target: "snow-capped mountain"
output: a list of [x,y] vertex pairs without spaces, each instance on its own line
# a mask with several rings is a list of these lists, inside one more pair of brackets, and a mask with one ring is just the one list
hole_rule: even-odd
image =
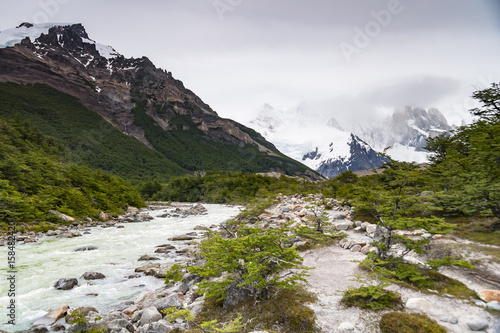
[[[92,116],[98,115],[117,130],[117,136],[133,137],[143,144],[137,151],[153,151],[152,165],[168,166],[176,174],[183,174],[198,170],[226,170],[252,172],[281,172],[291,175],[304,175],[317,180],[319,175],[302,164],[279,152],[273,144],[267,141],[258,133],[230,119],[221,118],[214,110],[168,71],[156,67],[147,57],[127,58],[117,52],[110,46],[97,43],[90,38],[82,24],[39,24],[23,23],[16,28],[0,31],[0,85],[20,85],[32,85],[37,93],[49,88],[77,99]],[[66,122],[55,125],[61,119],[56,114],[68,112],[62,107],[44,111],[43,117],[35,114],[40,107],[26,108],[25,116],[44,129],[60,126],[67,126]],[[89,140],[89,123],[75,116],[75,121],[71,123],[73,133],[83,133],[72,138],[79,143],[70,142],[72,147],[88,147],[90,142],[98,142],[94,137]],[[145,160],[119,157],[120,163],[109,163],[105,170],[117,170],[116,165],[120,165],[120,170],[134,170],[137,165],[146,164]],[[85,148],[89,153],[82,154],[77,158],[104,170],[100,160],[115,161],[111,159],[92,159],[91,148]],[[47,94],[50,105],[59,105],[58,94]],[[112,142],[94,145],[109,147],[110,156],[117,156]],[[23,97],[3,93],[3,97],[18,103]],[[10,113],[10,108],[4,108],[1,112]]]
[[452,129],[443,115],[436,109],[425,110],[421,108],[408,107],[394,111],[390,117],[367,121],[360,119],[355,122],[342,120],[342,115],[325,117],[308,110],[304,105],[287,110],[278,110],[266,103],[259,111],[257,116],[247,125],[257,130],[278,147],[282,152],[314,169],[326,177],[333,177],[347,170],[356,171],[369,169],[381,166],[385,159],[377,154],[389,147],[387,153],[396,160],[413,161],[421,163],[427,161],[427,153],[424,148],[427,138],[447,132]]

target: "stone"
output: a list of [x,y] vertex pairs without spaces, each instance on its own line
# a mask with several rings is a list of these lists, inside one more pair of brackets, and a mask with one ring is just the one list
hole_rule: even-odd
[[293,247],[300,248],[306,246],[308,242],[306,241],[301,241],[293,243]]
[[109,215],[106,213],[102,212],[100,213],[98,218],[103,221],[105,221],[109,219]]
[[40,318],[34,321],[32,325],[34,326],[41,325],[45,325],[49,326],[53,324],[63,317],[65,317],[67,314],[70,308],[70,307],[66,305],[59,308],[50,310],[47,314]]
[[199,225],[195,226],[193,230],[197,230],[204,231],[208,229],[207,227]]
[[159,258],[158,257],[154,257],[147,255],[143,255],[137,260],[140,261],[144,261],[155,260],[159,260]]
[[493,301],[486,303],[486,308],[494,310],[499,310],[500,312],[500,302],[496,301]]
[[189,247],[186,247],[179,249],[174,252],[178,254],[183,254],[187,253],[191,251],[191,248]]
[[48,213],[48,215],[54,215],[60,218],[64,221],[67,222],[71,222],[75,221],[75,218],[72,217],[59,212],[54,210],[49,210]]
[[174,307],[178,309],[182,309],[183,305],[182,302],[179,297],[178,294],[174,293],[161,299],[156,300],[153,304],[153,306],[157,308],[157,310],[161,312],[163,310],[167,308]]
[[59,323],[52,326],[52,331],[65,331],[66,329],[66,328],[63,324]]
[[44,333],[49,332],[48,328],[45,325],[41,324],[39,325],[35,325],[30,328],[28,332],[33,333]]
[[156,248],[162,248],[171,249],[175,249],[176,247],[170,244],[164,244],[156,246]]
[[73,288],[78,285],[78,280],[75,278],[61,278],[54,284],[54,288],[58,290],[69,290]]
[[347,230],[352,228],[352,222],[345,222],[343,223],[339,223],[335,225],[337,230]]
[[182,241],[191,240],[195,239],[195,237],[186,235],[179,235],[174,237],[168,238],[168,240],[173,241]]
[[423,312],[427,312],[432,306],[430,302],[423,298],[409,298],[406,303],[406,308]]
[[117,320],[124,320],[129,321],[129,317],[121,312],[122,311],[115,310],[111,310],[113,311],[108,312],[104,317],[95,323],[99,326],[106,327],[111,323]]
[[139,327],[137,331],[137,333],[165,333],[173,331],[176,328],[173,325],[165,320],[159,320],[161,321],[154,322],[144,326]]
[[132,316],[138,309],[136,305],[131,305],[123,310],[122,309],[122,313],[126,314],[128,317],[132,317]]
[[88,316],[90,312],[100,313],[99,312],[95,307],[85,307],[81,306],[83,307],[79,307],[73,310],[72,313],[78,312],[84,315],[84,316]]
[[129,206],[127,209],[127,214],[134,215],[139,213],[139,209],[135,207]]
[[467,326],[468,326],[471,331],[481,331],[486,330],[489,326],[488,322],[484,319],[475,317],[477,318],[472,318],[466,321]]
[[188,305],[188,308],[194,316],[198,315],[203,310],[204,306],[204,300],[197,300],[192,303]]
[[74,230],[70,230],[68,233],[68,237],[71,238],[77,237],[81,237],[83,235],[79,232]]
[[479,293],[479,297],[485,302],[487,303],[492,301],[496,301],[500,302],[500,290],[484,290]]
[[443,235],[441,234],[436,234],[432,236],[433,241],[434,240],[441,239],[443,238]]
[[363,247],[362,248],[360,252],[366,255],[370,252],[371,248],[372,248],[371,245],[366,245]]
[[162,319],[162,315],[161,314],[155,306],[149,306],[142,311],[142,314],[138,324],[139,327],[142,326],[149,324],[153,322],[156,322]]
[[98,249],[97,247],[92,245],[87,245],[89,246],[85,246],[77,248],[74,250],[75,252],[88,251],[96,250]]
[[141,273],[145,273],[147,275],[153,275],[159,270],[161,265],[158,263],[148,263],[148,264],[141,266],[135,269],[135,272]]
[[349,249],[353,252],[360,252],[362,247],[359,245],[354,245]]
[[57,234],[58,233],[54,230],[49,230],[46,232],[46,236],[56,236]]
[[458,324],[459,319],[456,317],[454,317],[449,320],[450,324],[456,325],[457,324]]
[[134,333],[135,331],[134,326],[126,319],[116,319],[107,324],[107,333],[123,333],[127,332]]
[[377,225],[373,224],[370,224],[368,223],[365,228],[366,232],[369,234],[373,234],[375,233],[377,229]]
[[226,290],[226,295],[228,296],[224,299],[223,304],[223,308],[227,310],[232,308],[241,302],[247,300],[250,295],[248,291],[235,285],[231,285],[233,286],[229,286]]
[[161,253],[166,254],[164,253],[168,253],[171,251],[168,248],[164,247],[159,247],[161,248],[157,248],[154,252],[155,253]]
[[105,278],[105,275],[99,272],[86,272],[80,277],[86,280],[90,280],[103,279]]

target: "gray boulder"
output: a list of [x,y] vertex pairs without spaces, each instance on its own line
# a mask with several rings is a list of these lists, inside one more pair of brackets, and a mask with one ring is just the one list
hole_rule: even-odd
[[475,317],[477,318],[472,318],[467,321],[466,323],[470,330],[473,331],[481,331],[486,330],[489,326],[488,321],[482,318],[479,318]]
[[138,328],[137,333],[164,333],[173,331],[175,327],[170,323],[165,320],[159,320],[161,321],[154,322]]
[[81,247],[75,249],[74,251],[78,252],[83,251],[88,251],[97,250],[97,247],[92,245],[90,245]]
[[141,319],[139,320],[138,327],[143,326],[151,323],[156,322],[162,319],[162,315],[161,314],[155,306],[151,306],[146,308],[142,311]]
[[160,312],[166,308],[175,307],[178,309],[182,309],[183,305],[182,302],[179,297],[178,294],[171,294],[171,295],[164,297],[166,298],[159,299],[153,303],[153,306]]
[[105,275],[99,272],[85,272],[82,276],[83,279],[88,280],[104,279],[105,277]]
[[54,285],[54,288],[58,290],[69,290],[73,288],[78,285],[78,280],[75,278],[61,278],[63,279],[59,279]]
[[107,325],[107,333],[112,333],[110,332],[117,333],[124,333],[128,332],[132,333],[135,332],[134,327],[130,321],[126,319],[116,319],[112,321]]
[[44,333],[49,332],[49,331],[45,325],[35,325],[37,326],[32,326],[28,331],[28,332],[33,333]]

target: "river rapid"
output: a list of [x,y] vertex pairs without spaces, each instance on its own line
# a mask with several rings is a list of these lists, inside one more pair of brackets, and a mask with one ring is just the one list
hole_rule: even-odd
[[[162,286],[164,280],[149,276],[145,276],[129,279],[128,276],[133,275],[135,268],[148,263],[137,259],[145,254],[162,258],[157,263],[173,262],[177,258],[175,254],[154,254],[157,245],[168,243],[179,247],[183,242],[169,241],[167,238],[191,232],[196,225],[207,226],[220,223],[239,214],[239,207],[207,204],[208,215],[191,216],[184,218],[159,218],[163,210],[149,211],[150,215],[154,217],[152,221],[136,223],[123,223],[124,228],[109,228],[95,227],[81,237],[63,239],[48,237],[44,237],[36,243],[16,245],[16,325],[6,325],[9,319],[7,306],[11,299],[8,295],[9,287],[7,263],[7,246],[1,247],[4,264],[0,264],[1,279],[0,284],[0,329],[13,332],[29,328],[32,322],[46,314],[51,309],[67,305],[73,308],[81,306],[93,306],[102,313],[115,308],[127,301],[135,300],[141,296]],[[77,278],[80,285],[70,290],[55,290],[53,285],[59,278]],[[88,281],[80,277],[86,272],[99,272],[105,275],[105,279]],[[76,248],[90,245],[96,246],[98,250],[75,252]]]

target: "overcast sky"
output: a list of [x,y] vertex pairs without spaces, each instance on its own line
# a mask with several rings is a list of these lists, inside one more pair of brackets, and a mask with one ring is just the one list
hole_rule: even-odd
[[266,102],[278,108],[288,108],[307,101],[323,105],[322,113],[359,115],[406,106],[437,107],[455,122],[470,108],[469,95],[477,88],[482,88],[500,79],[500,1],[495,0],[283,0],[94,0],[0,0],[0,30],[12,28],[24,21],[34,22],[83,23],[91,39],[110,45],[127,57],[148,56],[156,65],[171,72],[222,116],[242,121]]

